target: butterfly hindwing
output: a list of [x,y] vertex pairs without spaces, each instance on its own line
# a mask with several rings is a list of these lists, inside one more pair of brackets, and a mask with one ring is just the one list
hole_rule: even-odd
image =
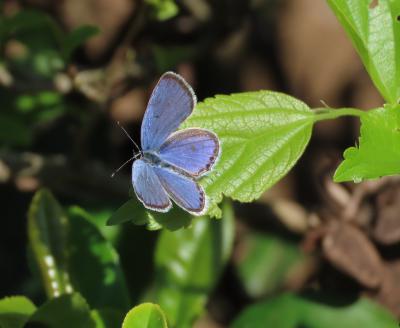
[[169,168],[159,167],[155,167],[154,169],[162,185],[169,195],[175,202],[178,205],[193,215],[203,215],[206,209],[206,200],[203,188],[192,178]]
[[145,207],[155,211],[164,212],[168,211],[172,205],[170,200],[167,194],[162,185],[160,180],[154,170],[154,167],[150,165],[143,160],[140,159],[135,161],[132,167],[132,181],[135,192],[139,200],[143,203]]
[[197,177],[210,170],[217,159],[219,154],[219,142],[217,136],[213,133],[203,129],[192,128],[174,132],[159,149],[159,156],[161,160],[177,167],[191,175]]
[[148,104],[143,120],[141,130],[141,140],[143,151],[152,150],[157,150],[163,144],[170,134],[174,132],[185,119],[191,114],[196,103],[196,98],[192,89],[182,77],[172,72],[168,72],[163,74],[153,91]]

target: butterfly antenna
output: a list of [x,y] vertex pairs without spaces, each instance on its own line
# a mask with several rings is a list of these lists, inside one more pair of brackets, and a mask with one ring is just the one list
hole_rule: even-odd
[[[140,148],[128,133],[125,128],[121,125],[119,121],[117,121],[117,125],[121,128],[126,135],[131,141],[138,150],[140,154],[142,153]],[[134,156],[131,160],[135,157],[136,156]]]
[[117,169],[111,174],[111,178],[113,178],[115,175],[117,173],[127,164],[138,157],[140,154],[141,156],[140,152],[139,154],[136,154],[125,162]]

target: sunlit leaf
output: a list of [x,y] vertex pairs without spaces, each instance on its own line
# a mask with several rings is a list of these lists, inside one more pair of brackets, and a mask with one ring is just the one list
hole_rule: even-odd
[[293,294],[285,294],[272,299],[252,305],[245,309],[234,322],[232,328],[243,328],[247,327],[258,328],[272,327],[287,328],[296,328],[300,327],[315,328],[348,328],[361,327],[365,328],[390,327],[396,327],[397,323],[395,319],[387,310],[367,299],[361,298],[351,303],[345,303],[343,299],[322,295],[297,296]]
[[167,321],[164,313],[161,308],[156,304],[148,303],[144,303],[135,307],[129,311],[125,318],[123,323],[122,328],[167,328]]
[[391,103],[397,103],[400,97],[400,23],[398,18],[400,14],[400,1],[396,0],[380,0],[375,2],[371,0],[328,0],[329,4],[350,37],[374,83],[386,100]]
[[361,117],[361,134],[358,147],[349,147],[344,153],[344,160],[337,169],[334,176],[335,182],[348,181],[360,182],[364,179],[378,178],[383,176],[400,174],[400,109],[397,105],[396,107],[386,106],[387,107],[369,111]]
[[89,307],[84,298],[75,292],[74,294],[65,295],[52,299],[44,304],[33,314],[25,328],[35,328],[39,327],[54,328],[96,328],[94,319],[92,319]]
[[35,261],[39,270],[46,293],[48,297],[52,298],[72,291],[72,289],[66,265],[67,255],[68,221],[59,204],[50,192],[45,189],[40,189],[34,196],[29,209],[28,216],[28,233],[29,243],[33,253]]
[[183,127],[199,127],[208,129],[215,132],[221,141],[222,153],[218,162],[210,174],[204,178],[202,182],[210,199],[210,207],[209,214],[220,216],[217,205],[222,199],[222,194],[243,202],[249,202],[257,198],[267,189],[277,182],[292,168],[303,152],[310,139],[314,118],[314,113],[302,102],[294,98],[277,92],[260,91],[235,94],[228,96],[216,96],[198,104],[194,112],[184,124]]
[[0,300],[0,327],[13,328],[23,328],[25,324],[28,320],[31,315],[35,312],[36,308],[34,304],[30,300],[23,296],[15,296],[11,297],[7,297]]
[[228,202],[223,205],[223,218],[219,220],[211,220],[207,217],[195,218],[190,229],[183,229],[173,232],[163,230],[158,241],[155,257],[156,273],[156,283],[154,293],[154,301],[162,307],[166,314],[169,322],[173,327],[191,327],[194,319],[204,311],[205,301],[215,285],[224,266],[230,255],[232,246],[234,230],[232,207]]
[[101,308],[105,307],[114,308],[125,310],[129,309],[129,301],[127,293],[127,288],[122,270],[121,271],[118,255],[113,247],[100,233],[89,214],[79,207],[72,207],[69,212],[70,228],[68,243],[68,261],[72,287],[84,296],[92,308]]
[[177,15],[179,9],[175,2],[175,0],[145,0],[145,1],[153,10],[154,15],[155,15],[158,20],[163,21],[172,18]]

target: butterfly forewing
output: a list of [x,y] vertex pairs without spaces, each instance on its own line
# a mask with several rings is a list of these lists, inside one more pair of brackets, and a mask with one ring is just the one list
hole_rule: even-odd
[[143,160],[140,159],[135,161],[132,167],[132,181],[135,192],[138,198],[147,208],[158,211],[162,212],[166,212],[171,208],[172,204],[157,175],[154,170],[154,168]]
[[162,76],[154,89],[149,101],[143,120],[141,130],[141,143],[144,151],[151,150],[158,150],[172,132],[174,132],[179,126],[192,112],[196,102],[196,98],[192,89],[180,76],[172,72],[167,72]]
[[210,170],[217,159],[219,154],[219,142],[217,136],[212,132],[202,129],[192,128],[179,131],[172,134],[160,148],[159,152],[159,156],[161,160],[175,166],[189,174],[197,177]]
[[175,202],[178,205],[193,215],[202,215],[206,209],[206,202],[204,190],[194,179],[190,177],[177,172],[171,169],[162,167],[156,167],[154,170],[159,178],[162,185],[169,195]]

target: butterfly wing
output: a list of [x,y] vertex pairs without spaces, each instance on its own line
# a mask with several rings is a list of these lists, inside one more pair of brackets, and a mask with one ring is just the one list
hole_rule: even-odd
[[172,205],[170,200],[159,179],[154,170],[154,168],[144,161],[140,159],[135,161],[132,167],[132,181],[135,192],[139,200],[143,203],[146,208],[157,211],[162,212],[166,212],[170,209]]
[[160,167],[155,167],[154,169],[162,185],[169,195],[175,202],[179,206],[193,215],[201,215],[205,213],[206,209],[206,200],[204,190],[193,178],[184,175],[171,169]]
[[179,126],[191,113],[196,103],[196,98],[192,89],[182,77],[172,72],[168,72],[163,74],[153,91],[148,104],[143,120],[141,130],[141,141],[143,150],[157,150],[164,142],[170,134],[176,130]]
[[197,177],[210,170],[211,168],[218,158],[220,149],[218,137],[213,133],[203,129],[192,128],[178,131],[172,134],[160,148],[159,153],[160,159],[179,168],[189,174],[193,176]]

